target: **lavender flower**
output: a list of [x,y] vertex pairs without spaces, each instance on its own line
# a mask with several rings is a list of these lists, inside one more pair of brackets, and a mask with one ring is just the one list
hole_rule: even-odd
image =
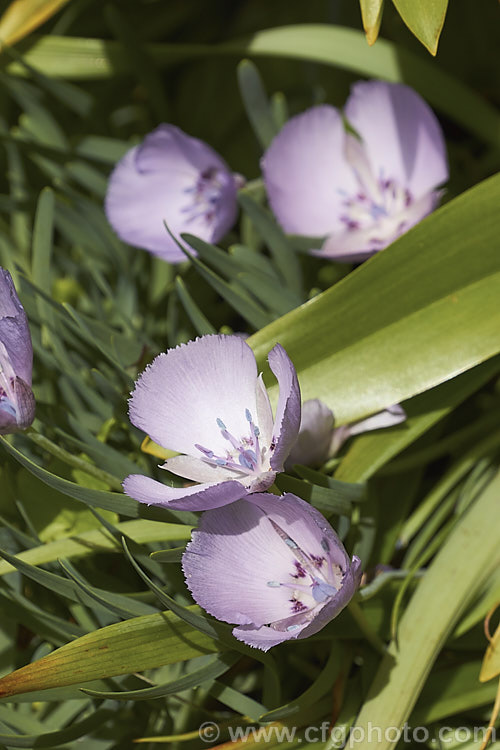
[[164,227],[166,223],[175,236],[189,232],[209,242],[218,242],[234,223],[236,218],[238,177],[232,174],[225,162],[213,149],[200,140],[189,136],[173,125],[163,124],[147,135],[141,144],[133,148],[119,161],[110,177],[105,203],[107,218],[114,230],[121,239],[133,246],[145,249],[171,263],[184,261],[186,257]]
[[158,356],[139,378],[131,397],[129,412],[132,423],[147,432],[154,441],[164,447],[184,454],[168,459],[162,467],[177,475],[202,484],[185,488],[174,488],[142,475],[129,475],[122,484],[126,493],[140,502],[187,510],[203,510],[229,504],[251,492],[263,491],[273,483],[276,473],[280,471],[297,436],[300,422],[300,392],[295,369],[284,349],[278,344],[269,352],[268,359],[272,371],[278,381],[280,390],[274,422],[268,395],[257,367],[253,352],[240,336],[209,335],[196,339]]
[[27,428],[33,421],[35,413],[35,402],[31,386],[33,352],[27,317],[17,295],[10,273],[0,267],[0,434],[6,434]]
[[343,113],[360,138],[347,133],[339,110],[327,105],[315,107],[291,119],[274,139],[262,160],[262,169],[270,204],[285,232],[315,237],[327,237],[323,245],[314,254],[339,261],[355,262],[364,260],[388,245],[432,211],[438,203],[441,193],[437,188],[449,178],[445,144],[438,120],[424,100],[408,86],[371,80],[353,85]]
[[335,427],[334,413],[319,399],[304,401],[302,408],[300,428],[296,443],[293,447],[286,462],[286,469],[290,469],[295,463],[312,466],[321,464],[337,454],[344,442],[352,436],[366,432],[396,425],[406,420],[406,414],[402,407],[398,404],[362,420],[353,423]]
[[360,560],[354,556],[351,562],[341,542],[324,517],[306,502],[291,494],[280,497],[269,494],[254,494],[229,506],[208,511],[202,515],[199,529],[195,531],[183,557],[182,564],[187,584],[196,602],[209,613],[219,619],[236,625],[232,632],[237,639],[264,651],[286,640],[305,638],[319,631],[347,605],[358,587],[361,575]]

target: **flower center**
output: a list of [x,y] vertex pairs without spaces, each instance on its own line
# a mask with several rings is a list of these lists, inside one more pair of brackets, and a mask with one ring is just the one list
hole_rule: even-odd
[[181,209],[182,213],[187,214],[187,222],[193,222],[199,219],[204,219],[208,225],[215,219],[218,204],[221,199],[224,185],[223,182],[223,174],[215,167],[210,167],[203,171],[199,176],[195,184],[184,189],[184,193],[190,196],[191,202]]
[[290,607],[290,615],[282,620],[270,623],[270,627],[276,630],[284,630],[291,631],[297,629],[304,623],[312,619],[314,611],[319,605],[336,595],[341,585],[343,574],[339,566],[333,564],[329,554],[330,546],[326,538],[321,539],[321,547],[324,554],[316,555],[307,553],[277,524],[273,520],[269,519],[276,533],[292,552],[294,558],[292,571],[288,574],[292,581],[281,581],[271,580],[266,583],[270,588],[288,588],[291,593],[289,601]]
[[7,412],[14,416],[18,415],[15,405],[16,401],[14,388],[15,374],[9,361],[4,361],[4,359],[1,355],[2,353],[0,350],[0,406],[2,410]]
[[254,422],[250,411],[246,408],[245,413],[246,419],[249,424],[249,436],[243,436],[238,440],[228,431],[223,421],[218,417],[216,421],[222,436],[228,442],[228,447],[224,456],[218,456],[211,450],[198,444],[194,445],[203,455],[203,460],[211,465],[227,468],[246,474],[261,474],[264,456],[266,452],[266,447],[261,448],[259,442],[260,430]]
[[[343,202],[345,210],[340,219],[351,232],[371,228],[382,229],[383,234],[399,234],[404,231],[405,225],[404,213],[414,201],[413,197],[408,189],[401,186],[394,180],[380,178],[369,188],[364,184],[355,196],[346,196]],[[376,233],[369,240],[370,245],[375,249],[379,249],[387,244],[387,236],[378,237]]]

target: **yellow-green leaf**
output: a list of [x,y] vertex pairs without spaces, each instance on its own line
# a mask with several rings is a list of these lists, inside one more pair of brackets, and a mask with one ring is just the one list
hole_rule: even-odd
[[500,674],[500,623],[496,629],[494,635],[490,638],[490,642],[485,654],[483,661],[479,678],[482,683],[492,679]]
[[59,10],[63,6],[70,0],[13,0],[5,11],[0,19],[0,45],[12,45],[26,36],[41,25]]
[[362,17],[363,26],[366,36],[367,41],[370,46],[374,44],[378,37],[383,11],[384,0],[360,0],[360,4]]
[[406,25],[432,55],[436,55],[439,39],[443,26],[446,14],[448,4],[448,0],[416,0],[393,0],[394,4]]
[[78,684],[97,679],[137,672],[190,659],[221,650],[216,642],[170,612],[137,617],[99,629],[63,646],[47,656],[7,675],[0,680],[0,698],[33,691]]

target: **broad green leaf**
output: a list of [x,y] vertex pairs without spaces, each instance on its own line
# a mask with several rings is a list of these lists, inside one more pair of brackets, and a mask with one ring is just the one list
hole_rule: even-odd
[[[297,368],[303,399],[320,398],[333,410],[338,424],[352,422],[431,389],[497,354],[500,350],[500,308],[498,301],[500,286],[500,253],[498,249],[500,217],[496,208],[500,199],[500,175],[479,184],[435,212],[386,249],[362,265],[332,288],[254,334],[248,341],[254,350],[259,364],[264,370],[267,352],[278,340],[284,347]],[[275,401],[277,387],[273,384],[269,390]],[[475,226],[473,235],[467,229]]]
[[363,27],[365,31],[367,41],[370,46],[374,44],[378,36],[383,12],[384,0],[360,0],[360,4],[362,17]]
[[5,11],[0,19],[0,39],[3,44],[10,45],[14,44],[46,21],[63,6],[69,1],[67,0],[13,0]]
[[143,671],[151,668],[183,661],[220,650],[218,644],[211,638],[203,634],[170,612],[134,618],[99,629],[61,647],[47,656],[0,679],[0,697],[32,691],[77,684],[118,675]]
[[417,3],[412,0],[393,0],[394,4],[406,25],[432,55],[436,55],[439,39],[443,26],[446,14],[448,4],[448,0],[419,0]]
[[413,398],[403,405],[409,418],[402,426],[359,435],[352,443],[335,474],[336,478],[349,482],[358,482],[366,480],[391,459],[418,439],[421,435],[446,416],[467,397],[478,389],[500,370],[500,357],[497,356],[449,381]]
[[357,730],[364,739],[358,745],[359,750],[366,750],[372,746],[368,739],[368,724],[376,716],[383,740],[377,744],[381,750],[387,750],[395,745],[396,739],[386,731],[387,727],[401,727],[408,718],[420,694],[434,662],[462,612],[470,601],[477,587],[482,585],[500,564],[497,525],[491,523],[498,509],[498,494],[500,490],[500,473],[495,478],[478,499],[459,521],[421,580],[403,615],[398,631],[398,644],[392,642],[378,670],[356,723]]
[[[268,29],[253,34],[250,39],[238,40],[219,45],[159,44],[145,45],[148,51],[158,65],[166,66],[178,60],[195,59],[217,56],[277,57],[306,60],[339,67],[368,77],[403,82],[415,88],[434,107],[492,144],[498,145],[500,141],[500,116],[493,106],[453,76],[417,55],[386,40],[379,39],[377,45],[369,50],[363,33],[354,29],[324,24],[301,24]],[[30,45],[25,54],[27,62],[49,76],[81,79],[106,77],[130,71],[127,53],[119,44],[103,40],[49,35],[30,40]],[[24,66],[14,63],[7,66],[8,72],[25,75]]]

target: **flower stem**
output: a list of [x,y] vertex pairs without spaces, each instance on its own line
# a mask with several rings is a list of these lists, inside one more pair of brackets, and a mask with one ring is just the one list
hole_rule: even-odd
[[25,433],[28,438],[37,445],[65,463],[92,476],[108,485],[112,489],[120,491],[122,490],[121,482],[118,478],[83,459],[70,453],[41,434],[31,429]]

